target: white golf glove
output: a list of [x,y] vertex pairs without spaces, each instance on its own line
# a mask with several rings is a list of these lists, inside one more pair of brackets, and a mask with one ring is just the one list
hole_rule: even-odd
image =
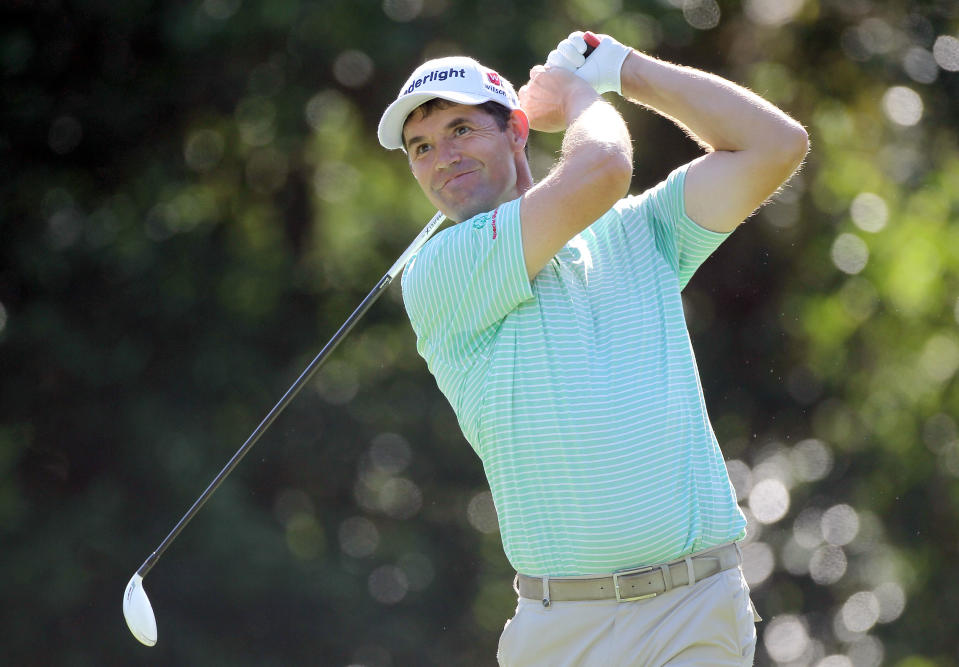
[[573,72],[586,81],[600,94],[611,91],[621,94],[621,69],[623,63],[632,50],[608,35],[600,34],[595,36],[600,39],[600,43],[591,54],[588,59],[584,57],[587,47],[582,31],[575,31],[557,45],[557,49],[552,50],[546,60],[547,65],[563,68]]

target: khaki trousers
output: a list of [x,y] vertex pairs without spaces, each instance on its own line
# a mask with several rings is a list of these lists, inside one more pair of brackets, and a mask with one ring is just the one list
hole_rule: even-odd
[[500,638],[497,657],[501,667],[586,667],[735,666],[752,665],[757,636],[754,622],[761,620],[755,612],[741,568],[735,567],[704,579],[691,586],[681,586],[653,598],[628,602],[609,600],[583,601],[554,601],[547,608],[540,601],[520,598],[513,618],[508,621]]

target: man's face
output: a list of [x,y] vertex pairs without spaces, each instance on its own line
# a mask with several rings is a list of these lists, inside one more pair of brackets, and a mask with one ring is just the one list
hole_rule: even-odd
[[517,122],[513,119],[504,131],[500,129],[495,119],[479,107],[451,103],[447,108],[434,108],[425,117],[421,109],[414,110],[404,125],[403,138],[414,176],[431,203],[453,221],[461,222],[521,195],[517,188],[517,160],[523,157],[524,137],[517,139]]

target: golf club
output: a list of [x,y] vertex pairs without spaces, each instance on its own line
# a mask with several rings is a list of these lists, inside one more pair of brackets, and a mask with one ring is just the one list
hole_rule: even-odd
[[198,512],[209,498],[303,387],[309,382],[333,351],[358,321],[389,286],[411,258],[429,239],[446,218],[438,211],[409,246],[282,397],[157,548],[138,569],[129,582],[123,597],[123,611],[128,627],[137,640],[148,646],[156,645],[157,629],[154,611],[143,586],[143,579],[173,541]]

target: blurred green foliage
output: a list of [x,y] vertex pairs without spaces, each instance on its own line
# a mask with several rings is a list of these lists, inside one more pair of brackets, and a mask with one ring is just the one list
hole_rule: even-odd
[[[959,4],[942,0],[604,0],[452,2],[448,0],[205,0],[192,2],[23,0],[0,8],[0,70],[3,74],[0,137],[0,567],[3,571],[0,662],[18,665],[191,664],[492,665],[498,634],[515,601],[482,471],[415,349],[397,286],[371,311],[310,388],[293,403],[151,573],[147,585],[159,622],[159,644],[146,650],[124,629],[120,598],[125,582],[432,214],[400,154],[386,154],[375,141],[375,123],[409,71],[425,58],[454,53],[474,55],[520,85],[528,69],[575,27],[605,32],[662,58],[706,69],[750,86],[808,126],[813,148],[801,173],[710,258],[683,295],[709,407],[750,523],[745,566],[763,622],[757,665],[959,665],[959,646],[953,626],[959,586],[952,575],[959,550],[959,150]],[[619,102],[637,145],[634,192],[650,186],[698,151],[676,127],[640,108]],[[530,157],[540,177],[555,158],[557,136],[535,136]]]

